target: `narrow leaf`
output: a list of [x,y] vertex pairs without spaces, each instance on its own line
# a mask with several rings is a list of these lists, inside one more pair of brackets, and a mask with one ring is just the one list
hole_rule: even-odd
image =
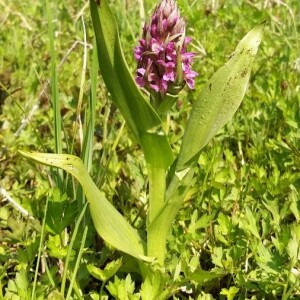
[[218,70],[205,85],[198,98],[193,105],[191,113],[185,132],[176,169],[179,171],[187,168],[198,159],[200,151],[212,138],[216,134],[220,128],[224,126],[237,110],[245,94],[249,80],[252,63],[257,52],[261,41],[265,22],[263,22],[250,31],[241,41],[238,45],[235,51],[227,63]]
[[144,256],[144,243],[136,231],[113,206],[106,198],[105,196],[96,186],[89,175],[80,158],[72,155],[58,154],[26,153],[28,152],[18,151],[25,157],[47,165],[63,169],[73,175],[80,183],[86,195],[94,225],[99,235],[107,242],[116,248],[137,258],[146,259]]
[[135,137],[140,144],[144,152],[147,162],[158,167],[167,169],[173,160],[172,152],[168,141],[163,129],[161,121],[159,117],[155,111],[144,97],[135,83],[133,78],[126,63],[121,47],[118,30],[114,17],[106,1],[100,0],[98,6],[95,1],[91,0],[90,5],[91,14],[96,38],[99,64],[104,81],[112,97],[114,104],[118,107]]

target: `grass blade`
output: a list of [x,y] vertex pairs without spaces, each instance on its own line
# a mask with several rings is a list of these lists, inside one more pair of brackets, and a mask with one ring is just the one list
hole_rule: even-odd
[[[55,153],[62,153],[62,145],[61,124],[61,120],[58,87],[58,80],[56,66],[56,59],[54,43],[54,36],[52,20],[52,15],[50,6],[49,1],[46,1],[46,5],[48,20],[48,32],[50,45],[51,67],[51,92],[52,106],[54,114],[54,124],[55,146]],[[59,188],[62,189],[63,185],[63,174],[61,170],[58,170],[57,177],[57,183]]]

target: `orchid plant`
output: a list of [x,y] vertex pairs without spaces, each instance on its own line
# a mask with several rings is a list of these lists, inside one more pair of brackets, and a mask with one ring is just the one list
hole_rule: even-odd
[[202,89],[193,106],[183,137],[179,154],[173,154],[168,138],[168,125],[167,118],[168,112],[177,99],[179,92],[186,86],[191,89],[195,89],[195,79],[198,74],[192,70],[192,63],[196,53],[187,51],[192,38],[185,36],[186,25],[178,10],[175,0],[164,0],[157,6],[151,19],[144,27],[142,37],[134,50],[134,57],[137,62],[135,81],[128,67],[120,43],[118,29],[113,15],[106,0],[96,1],[90,0],[90,8],[95,34],[99,65],[103,79],[114,103],[122,114],[137,143],[141,146],[146,161],[149,180],[149,189],[147,213],[145,228],[147,238],[145,241],[122,215],[107,199],[104,193],[100,191],[91,178],[85,165],[80,158],[72,155],[58,153],[52,154],[19,152],[24,156],[40,163],[65,170],[76,178],[84,190],[93,222],[98,233],[106,243],[137,259],[144,277],[150,276],[146,266],[156,266],[160,268],[165,265],[167,238],[170,228],[189,190],[191,181],[201,150],[225,124],[233,115],[241,103],[248,84],[252,64],[262,38],[264,23],[258,25],[243,38],[226,64],[217,70]]

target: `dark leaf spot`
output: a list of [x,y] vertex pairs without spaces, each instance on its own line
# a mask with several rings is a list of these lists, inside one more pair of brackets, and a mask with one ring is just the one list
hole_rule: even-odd
[[241,76],[242,78],[246,76],[247,72],[246,68],[241,74]]

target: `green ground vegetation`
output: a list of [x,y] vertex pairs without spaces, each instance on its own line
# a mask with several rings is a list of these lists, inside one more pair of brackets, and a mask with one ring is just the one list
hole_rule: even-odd
[[[195,91],[183,91],[171,112],[170,134],[172,146],[176,153],[194,99],[207,79],[227,60],[238,42],[249,30],[264,19],[268,20],[263,40],[256,58],[248,90],[240,108],[233,118],[203,150],[198,163],[198,168],[184,205],[172,227],[168,243],[168,287],[172,287],[173,299],[300,299],[300,28],[300,2],[296,0],[234,0],[206,1],[178,0],[178,4],[187,23],[187,35],[192,36],[191,50],[198,53],[194,69],[199,73]],[[81,0],[49,1],[49,11],[45,1],[0,1],[0,206],[0,299],[145,299],[145,291],[140,293],[141,279],[128,259],[104,243],[96,234],[87,213],[83,218],[87,228],[77,221],[81,211],[78,205],[78,198],[84,203],[84,196],[74,180],[65,174],[59,187],[55,186],[56,172],[46,167],[31,163],[18,154],[17,150],[47,152],[55,152],[55,134],[52,85],[57,82],[57,96],[62,123],[62,135],[59,141],[64,153],[80,155],[82,151],[82,138],[88,131],[88,121],[91,116],[90,96],[92,83],[93,51],[93,32],[88,3]],[[142,227],[145,220],[144,208],[147,200],[147,183],[146,168],[142,153],[117,109],[113,105],[99,73],[95,109],[95,126],[90,173],[99,188],[104,191],[107,197],[136,228]],[[137,44],[144,19],[149,16],[155,5],[153,0],[114,0],[109,2],[117,20],[126,59],[134,74],[135,65],[132,48]],[[53,28],[54,51],[50,46],[49,21]],[[217,270],[222,270],[222,276],[210,276],[205,272]],[[203,277],[194,272],[203,269]],[[13,206],[12,201],[20,206]]]

